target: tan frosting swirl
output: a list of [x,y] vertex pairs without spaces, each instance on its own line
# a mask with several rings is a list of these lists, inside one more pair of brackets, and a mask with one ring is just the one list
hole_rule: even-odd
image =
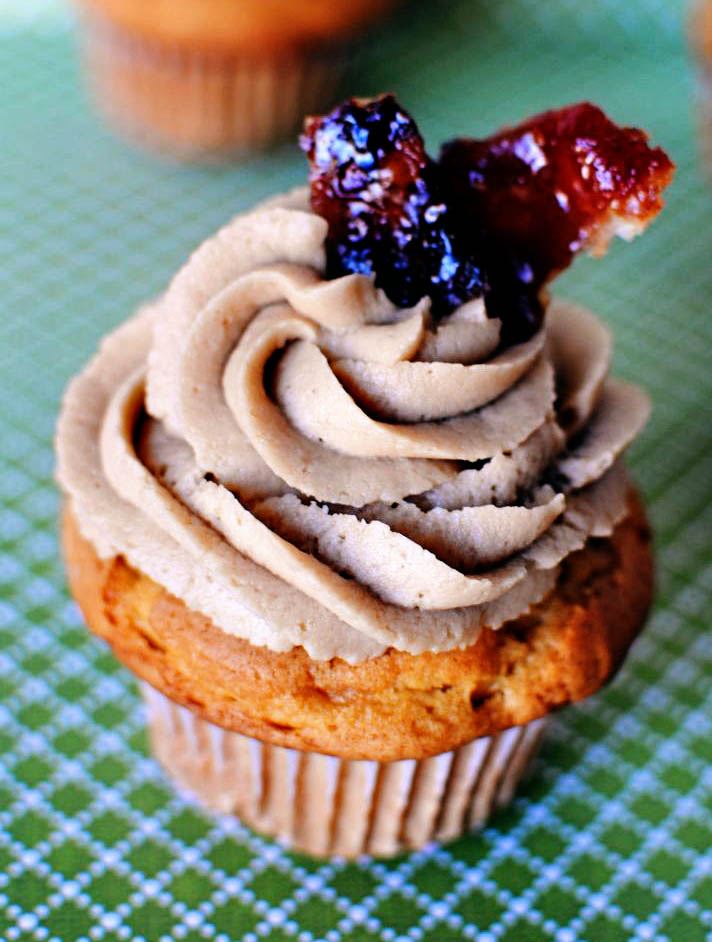
[[626,476],[618,457],[648,417],[648,399],[636,388],[607,378],[611,337],[592,315],[570,304],[551,302],[543,329],[529,341],[498,354],[499,322],[487,319],[480,300],[464,305],[438,325],[431,323],[427,298],[410,311],[398,310],[362,275],[323,279],[326,222],[310,212],[301,189],[237,218],[198,249],[156,304],[146,307],[105,340],[98,353],[67,390],[58,427],[58,476],[84,533],[102,558],[120,554],[227,632],[279,651],[301,644],[316,660],[338,656],[354,663],[393,647],[415,653],[471,644],[483,624],[496,628],[546,595],[554,586],[561,560],[591,537],[609,535],[625,513]]

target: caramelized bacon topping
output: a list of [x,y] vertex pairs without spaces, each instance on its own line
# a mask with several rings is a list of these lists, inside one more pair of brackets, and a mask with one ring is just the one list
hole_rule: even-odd
[[548,111],[484,140],[458,139],[444,145],[439,162],[449,188],[448,198],[480,221],[487,231],[528,255],[538,281],[543,284],[569,265],[577,252],[584,248],[596,255],[602,254],[615,233],[629,239],[640,232],[662,208],[661,193],[670,180],[675,167],[661,148],[650,148],[645,131],[615,125],[598,107],[585,102],[555,111]]
[[413,305],[425,295],[430,295],[435,316],[446,313],[465,300],[482,295],[486,285],[484,275],[459,233],[455,216],[444,201],[438,166],[426,154],[423,141],[412,118],[399,106],[392,94],[371,100],[351,99],[323,117],[307,119],[300,143],[309,158],[312,208],[329,221],[328,256],[329,274],[333,276],[347,272],[376,273],[376,283],[384,289],[393,302],[403,307]]
[[585,103],[545,113],[485,140],[459,139],[444,145],[439,163],[429,158],[415,123],[390,94],[371,100],[349,99],[325,116],[308,118],[300,143],[309,160],[312,208],[328,221],[327,274],[331,278],[350,272],[375,274],[376,282],[399,307],[411,306],[426,294],[431,297],[433,317],[442,317],[467,300],[484,295],[488,316],[502,318],[502,346],[524,341],[535,332],[542,320],[541,288],[584,247],[600,255],[614,233],[630,238],[645,227],[662,206],[660,194],[671,178],[673,166],[661,148],[650,149],[643,131],[615,126],[596,106]]

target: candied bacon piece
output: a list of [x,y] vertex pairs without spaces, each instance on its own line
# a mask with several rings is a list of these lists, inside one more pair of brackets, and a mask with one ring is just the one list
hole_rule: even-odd
[[398,306],[409,306],[429,294],[433,317],[442,317],[467,300],[484,295],[488,315],[502,317],[502,346],[528,339],[541,323],[542,309],[529,265],[506,247],[495,245],[471,219],[462,216],[454,205],[446,203],[441,170],[425,151],[417,126],[391,94],[370,100],[349,99],[324,116],[307,118],[300,144],[310,162],[311,203],[314,210],[328,221],[327,254],[327,276],[333,277],[350,272],[375,274],[377,283]]
[[593,255],[602,255],[614,234],[630,239],[641,231],[662,208],[661,191],[669,182],[675,167],[661,148],[650,148],[644,131],[615,125],[598,107],[585,102],[535,116],[516,127],[502,130],[486,140],[458,139],[443,145],[439,162],[448,188],[447,200],[468,212],[499,240],[519,251],[532,264],[536,281],[541,285],[570,264],[576,252],[586,247]]
[[330,223],[327,239],[327,276],[334,277],[349,272],[375,274],[376,282],[397,305],[410,306],[426,294],[431,297],[433,315],[440,318],[467,300],[483,295],[488,316],[502,319],[502,347],[530,338],[542,321],[541,288],[583,248],[601,255],[614,233],[629,239],[642,230],[663,206],[660,196],[675,167],[661,149],[649,147],[644,131],[615,126],[600,109],[587,102],[544,113],[484,140],[460,139],[445,144],[438,164],[429,159],[415,123],[390,94],[371,100],[350,99],[325,116],[307,119],[300,144],[309,158],[312,207]]
[[468,299],[481,295],[486,287],[484,273],[463,244],[452,212],[443,202],[437,165],[426,154],[423,141],[412,118],[399,105],[391,94],[370,100],[350,99],[324,116],[307,118],[300,144],[309,160],[312,208],[329,222],[327,274],[332,277],[349,272],[375,273],[377,283],[398,306],[411,306],[426,294],[430,295],[435,316],[442,315]]

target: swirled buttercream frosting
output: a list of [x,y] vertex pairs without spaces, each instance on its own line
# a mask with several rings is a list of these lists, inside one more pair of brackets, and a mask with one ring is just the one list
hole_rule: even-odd
[[415,653],[470,645],[484,624],[496,629],[553,591],[562,561],[592,537],[607,537],[626,514],[627,479],[619,456],[647,419],[648,402],[641,390],[607,376],[611,344],[609,332],[591,313],[561,300],[550,300],[540,328],[523,343],[500,345],[501,322],[487,314],[481,298],[466,302],[435,321],[427,297],[408,309],[396,306],[364,273],[325,278],[327,222],[310,210],[307,191],[298,190],[233,220],[195,252],[160,299],[142,309],[103,341],[97,354],[67,389],[58,428],[58,477],[82,532],[102,559],[120,555],[227,633],[280,652],[302,645],[313,659],[340,657],[353,664],[393,648]]

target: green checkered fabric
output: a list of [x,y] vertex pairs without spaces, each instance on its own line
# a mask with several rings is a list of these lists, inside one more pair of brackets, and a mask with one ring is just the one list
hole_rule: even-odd
[[52,482],[52,433],[61,390],[107,330],[162,287],[193,246],[236,211],[304,179],[304,160],[292,145],[238,167],[193,169],[156,161],[114,138],[90,112],[81,89],[71,15],[53,0],[0,0],[0,640],[0,939],[25,940],[276,940],[555,942],[701,942],[712,937],[712,641],[712,200],[698,165],[694,129],[694,76],[686,51],[681,0],[601,0],[501,0],[493,4],[454,0],[412,3],[362,51],[352,90],[365,94],[393,88],[420,121],[433,150],[448,135],[483,132],[537,110],[586,97],[598,102],[620,121],[648,126],[679,164],[667,210],[646,236],[631,246],[615,245],[604,263],[581,260],[561,280],[560,291],[599,311],[614,326],[616,373],[646,386],[654,398],[653,418],[630,458],[649,505],[657,537],[659,586],[656,610],[619,677],[606,691],[557,718],[533,774],[511,807],[475,836],[382,863],[313,862],[255,835],[236,822],[209,817],[172,788],[149,756],[135,682],[87,632],[66,591],[56,542],[57,495]]

